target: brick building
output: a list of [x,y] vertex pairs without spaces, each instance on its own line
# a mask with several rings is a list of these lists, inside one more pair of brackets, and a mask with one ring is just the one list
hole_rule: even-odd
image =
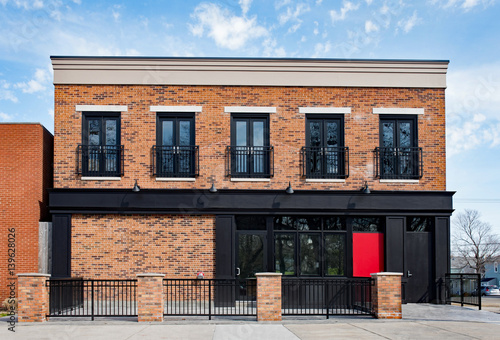
[[0,190],[0,252],[3,256],[0,262],[0,302],[9,296],[10,291],[8,284],[14,282],[17,273],[39,272],[39,222],[50,221],[48,206],[48,193],[47,189],[52,187],[53,136],[41,125],[37,123],[0,123],[0,178],[2,190]]
[[175,278],[194,278],[198,270],[213,278],[252,277],[255,272],[280,272],[287,276],[310,277],[368,277],[372,272],[389,271],[404,273],[407,301],[434,301],[437,297],[436,281],[449,271],[449,219],[452,212],[452,192],[446,192],[445,127],[445,96],[447,61],[375,60],[263,59],[98,57],[52,57],[55,89],[55,137],[54,188],[50,192],[50,208],[53,215],[54,239],[53,275],[92,278],[132,278],[138,272],[158,272]]

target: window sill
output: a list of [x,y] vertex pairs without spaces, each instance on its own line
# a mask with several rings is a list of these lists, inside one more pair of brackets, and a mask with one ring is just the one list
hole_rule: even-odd
[[86,181],[120,181],[121,179],[121,177],[89,177],[83,176],[82,175],[81,180]]
[[270,178],[231,178],[231,182],[270,182]]
[[414,184],[418,184],[419,182],[419,180],[403,179],[380,179],[379,182],[382,183],[403,183]]
[[344,183],[347,181],[344,179],[306,179],[305,182],[308,183]]
[[157,177],[156,180],[158,182],[170,182],[168,181],[177,182],[193,182],[197,179],[196,178],[188,177]]

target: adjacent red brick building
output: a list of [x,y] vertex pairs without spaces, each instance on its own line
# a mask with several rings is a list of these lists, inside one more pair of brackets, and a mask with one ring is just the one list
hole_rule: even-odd
[[194,278],[198,270],[217,278],[251,277],[258,271],[282,272],[284,276],[313,277],[368,277],[373,271],[405,272],[407,301],[429,301],[438,299],[435,284],[449,269],[449,225],[453,193],[446,191],[445,131],[445,96],[447,61],[277,59],[52,57],[55,89],[55,132],[54,187],[50,195],[50,209],[53,214],[54,240],[53,275],[92,278],[134,278],[136,273],[159,272],[169,277]]
[[53,135],[40,124],[36,123],[0,123],[0,178],[2,190],[0,190],[0,252],[3,256],[0,262],[0,300],[2,301],[9,296],[9,289],[8,284],[15,281],[17,273],[38,272],[39,268],[39,222],[50,220],[48,205],[48,193],[47,189],[52,187]]

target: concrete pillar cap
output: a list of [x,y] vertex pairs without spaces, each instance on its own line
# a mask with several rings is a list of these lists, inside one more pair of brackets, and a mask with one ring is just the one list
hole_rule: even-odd
[[261,273],[256,273],[255,275],[256,277],[261,276],[282,276],[282,273],[265,272]]
[[51,274],[37,273],[18,273],[17,276],[20,277],[51,277]]

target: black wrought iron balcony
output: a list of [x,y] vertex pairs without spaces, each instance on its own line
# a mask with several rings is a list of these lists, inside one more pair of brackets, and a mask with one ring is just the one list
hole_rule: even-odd
[[302,176],[312,179],[346,179],[349,175],[349,147],[302,147],[301,154]]
[[273,176],[274,172],[274,150],[272,146],[228,146],[226,151],[227,155],[226,160],[227,160],[226,167],[226,175],[236,178],[269,178]]
[[379,147],[375,149],[375,156],[377,176],[381,179],[418,179],[422,177],[423,173],[423,165],[422,148],[418,147],[404,148],[381,148]]
[[158,177],[183,177],[187,178],[191,177],[195,177],[199,175],[199,146],[153,146],[153,174]]
[[123,175],[123,158],[124,150],[123,145],[79,145],[77,148],[77,173],[83,176],[96,177],[119,177]]

